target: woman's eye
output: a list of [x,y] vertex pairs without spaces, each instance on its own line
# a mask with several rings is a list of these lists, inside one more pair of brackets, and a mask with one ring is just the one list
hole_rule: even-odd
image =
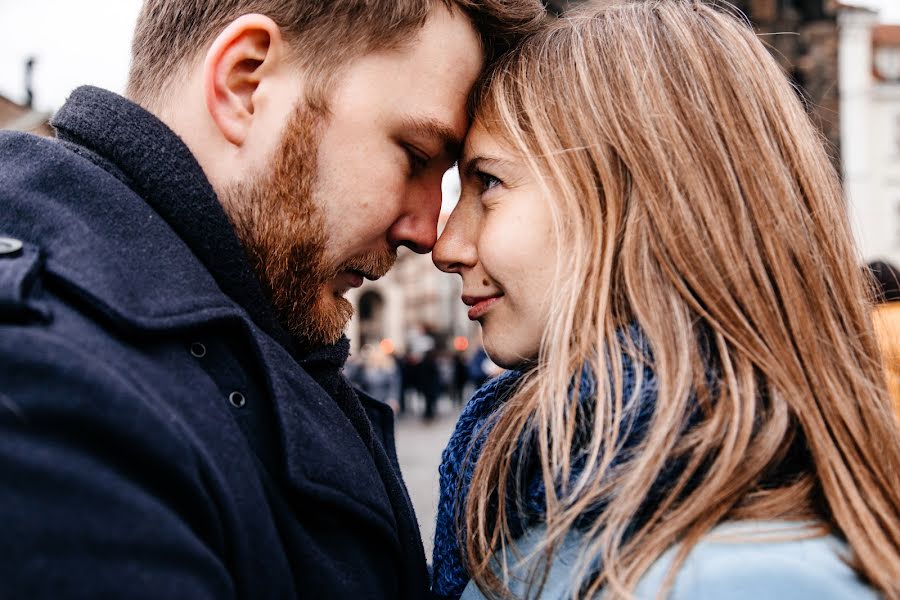
[[476,175],[481,184],[482,191],[484,192],[489,190],[500,185],[502,185],[502,181],[496,177],[487,173],[482,172],[478,171]]

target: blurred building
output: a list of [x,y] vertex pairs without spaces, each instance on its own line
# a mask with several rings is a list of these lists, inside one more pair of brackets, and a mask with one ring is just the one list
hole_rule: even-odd
[[900,25],[880,25],[877,13],[864,9],[847,6],[842,8],[840,16],[840,44],[841,78],[840,82],[844,187],[852,222],[865,261],[881,259],[900,264]]
[[25,105],[21,105],[5,97],[0,94],[0,129],[6,129],[30,132],[44,136],[53,136],[53,131],[49,124],[50,114],[34,110]]
[[28,58],[24,63],[25,83],[25,91],[26,97],[25,104],[19,104],[5,97],[0,94],[0,129],[23,131],[49,137],[55,135],[49,124],[51,113],[33,110],[33,101],[34,97],[32,80],[36,62],[35,58]]

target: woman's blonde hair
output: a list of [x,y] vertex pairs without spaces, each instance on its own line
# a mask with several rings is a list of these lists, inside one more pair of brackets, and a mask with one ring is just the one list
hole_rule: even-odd
[[[900,599],[900,447],[869,315],[869,292],[851,236],[838,178],[795,90],[747,24],[728,11],[694,0],[648,0],[600,5],[567,17],[526,40],[492,75],[476,100],[476,120],[525,159],[551,204],[561,259],[538,361],[500,411],[486,439],[460,520],[466,566],[480,587],[494,596],[506,593],[490,562],[512,544],[510,498],[517,497],[517,454],[525,442],[533,444],[546,490],[546,538],[541,548],[545,561],[577,522],[584,531],[580,559],[573,573],[573,595],[627,596],[646,569],[668,548],[681,544],[667,582],[701,536],[722,520],[812,520],[849,542],[852,567],[885,596]],[[623,356],[653,371],[658,398],[648,430],[634,452],[621,451],[641,388],[624,398]],[[598,392],[588,403],[570,388],[585,365],[592,367]],[[659,484],[674,464],[679,474],[660,491]],[[598,506],[606,507],[585,526],[583,516]],[[541,573],[535,568],[532,593],[540,589]],[[639,330],[640,343],[622,331]]]

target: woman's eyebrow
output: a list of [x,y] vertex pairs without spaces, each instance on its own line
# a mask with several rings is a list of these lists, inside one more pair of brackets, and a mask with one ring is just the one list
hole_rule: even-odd
[[510,161],[494,157],[482,155],[477,155],[463,160],[460,170],[463,177],[470,178],[474,176],[476,171],[481,170],[502,167],[510,165]]

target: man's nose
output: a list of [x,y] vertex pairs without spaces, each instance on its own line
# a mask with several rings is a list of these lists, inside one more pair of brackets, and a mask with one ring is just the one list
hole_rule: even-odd
[[463,269],[473,267],[477,262],[477,251],[471,234],[477,227],[477,217],[464,202],[460,201],[449,218],[440,237],[434,246],[432,257],[433,262],[440,270],[450,273],[461,273]]
[[415,252],[422,254],[430,252],[434,246],[437,239],[437,229],[442,200],[441,188],[439,184],[409,195],[405,200],[405,205],[402,214],[393,224],[388,233],[388,240],[392,247],[406,246]]

